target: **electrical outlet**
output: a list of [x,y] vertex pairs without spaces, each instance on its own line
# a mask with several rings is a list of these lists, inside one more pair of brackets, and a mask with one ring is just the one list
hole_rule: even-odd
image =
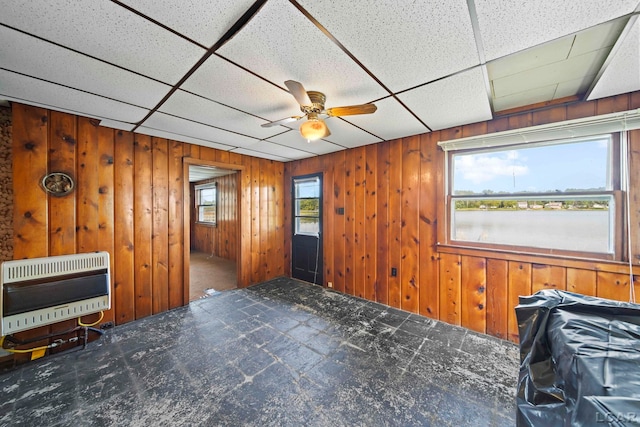
[[332,282],[328,282],[327,286],[329,287],[327,288],[333,288],[333,284]]
[[391,275],[392,277],[396,277],[397,275],[397,268],[393,267],[391,269]]

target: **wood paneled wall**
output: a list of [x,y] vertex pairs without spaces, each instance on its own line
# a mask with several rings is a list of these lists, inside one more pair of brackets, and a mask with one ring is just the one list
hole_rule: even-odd
[[[232,261],[236,261],[237,255],[237,223],[238,219],[237,210],[237,184],[238,174],[232,174],[206,181],[217,183],[217,195],[218,199],[217,212],[217,222],[215,226],[199,224],[195,222],[196,217],[195,204],[192,203],[194,213],[191,217],[193,230],[191,242],[191,249],[211,254]],[[195,200],[195,193],[194,186],[191,184],[191,196],[190,200]]]
[[[288,163],[285,167],[285,188],[288,188],[292,176],[323,172],[325,207],[323,221],[324,267],[325,287],[330,281],[336,290],[428,316],[516,342],[518,334],[514,308],[520,295],[528,295],[544,288],[564,289],[628,302],[631,282],[627,264],[612,262],[599,262],[561,257],[524,255],[498,251],[459,248],[436,244],[445,241],[444,208],[444,153],[436,147],[439,141],[640,108],[640,91],[590,102],[574,102],[506,116],[488,121],[381,143]],[[636,275],[640,272],[640,176],[633,172],[630,192],[631,206],[632,256]],[[629,138],[631,171],[640,168],[640,131],[632,131]],[[286,252],[287,256],[286,272],[290,275],[291,195],[287,192],[285,199]],[[335,213],[338,207],[345,207],[345,215]],[[397,268],[398,276],[391,277],[391,267]],[[632,285],[639,286],[637,275]]]
[[[186,304],[189,300],[184,282],[189,234],[185,235],[185,201],[184,162],[212,161],[243,169],[239,172],[240,198],[223,196],[221,203],[222,218],[238,204],[243,215],[239,215],[242,248],[228,232],[226,251],[230,257],[240,255],[241,269],[237,284],[242,287],[282,275],[284,271],[283,163],[102,127],[91,119],[13,103],[13,176],[16,190],[14,200],[14,259],[105,250],[111,254],[113,291],[112,307],[103,320],[121,324]],[[48,171],[63,171],[74,177],[77,187],[71,195],[60,198],[48,196],[39,183]]]

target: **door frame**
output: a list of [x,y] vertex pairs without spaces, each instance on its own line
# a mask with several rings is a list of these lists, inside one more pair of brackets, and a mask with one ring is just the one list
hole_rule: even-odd
[[242,257],[247,252],[242,250],[243,241],[242,237],[243,235],[242,231],[249,227],[249,236],[251,223],[246,220],[241,209],[241,203],[243,191],[243,181],[241,178],[241,172],[245,169],[244,165],[231,164],[188,157],[183,157],[183,228],[184,244],[183,263],[184,267],[183,276],[183,300],[187,305],[189,301],[190,281],[190,263],[191,213],[192,209],[190,196],[189,168],[191,165],[198,166],[211,166],[236,171],[236,188],[237,192],[236,203],[237,218],[236,231],[238,241],[237,246],[236,262],[237,288],[245,287],[249,284],[242,282],[242,270],[245,263]]
[[293,253],[293,242],[296,236],[295,231],[296,224],[295,219],[295,212],[296,208],[295,203],[295,180],[315,177],[319,178],[320,187],[319,198],[319,227],[317,252],[318,262],[321,265],[317,269],[317,273],[320,277],[320,283],[313,283],[324,287],[325,276],[324,278],[324,241],[323,237],[324,215],[324,172],[316,172],[302,175],[291,176],[290,190],[291,206],[291,226],[290,230],[291,234],[291,277],[294,278]]

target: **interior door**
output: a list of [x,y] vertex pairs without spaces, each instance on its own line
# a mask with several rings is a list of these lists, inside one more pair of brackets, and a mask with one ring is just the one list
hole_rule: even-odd
[[292,242],[292,277],[309,282],[322,285],[323,281],[322,248],[322,174],[315,174],[295,177],[292,180],[293,219]]

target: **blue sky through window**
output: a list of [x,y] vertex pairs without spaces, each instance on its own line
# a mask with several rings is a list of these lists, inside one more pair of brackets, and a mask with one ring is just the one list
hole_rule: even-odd
[[454,155],[453,188],[453,195],[466,191],[471,191],[476,194],[481,194],[487,190],[497,193],[502,192],[514,193],[527,192],[551,192],[573,190],[603,189],[607,188],[609,169],[610,138],[606,137],[595,138],[574,143],[536,146],[516,149],[506,149]]

